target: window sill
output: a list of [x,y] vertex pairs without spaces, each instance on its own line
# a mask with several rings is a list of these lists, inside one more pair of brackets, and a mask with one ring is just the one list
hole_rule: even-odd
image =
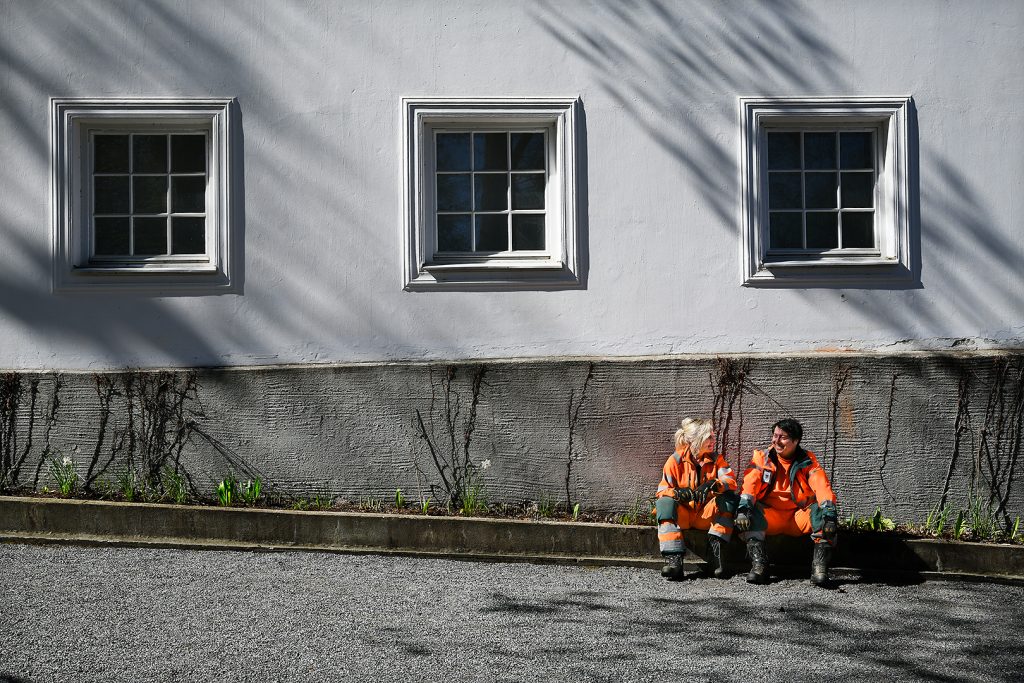
[[534,270],[561,270],[565,268],[565,264],[560,261],[530,259],[532,260],[513,260],[493,260],[469,262],[448,262],[425,264],[421,269],[433,273],[472,271],[511,271]]
[[806,259],[768,260],[762,265],[762,269],[767,268],[806,268],[810,267],[819,268],[848,267],[879,267],[899,265],[897,259],[878,256],[870,257],[850,256],[846,257],[835,257]]
[[747,287],[872,287],[898,288],[911,285],[914,281],[913,272],[897,259],[875,258],[856,258],[807,261],[785,261],[765,263],[742,283]]
[[556,289],[577,288],[580,283],[579,279],[563,261],[541,260],[498,261],[422,264],[417,275],[404,287],[408,291],[417,291],[443,289],[463,290],[468,289]]

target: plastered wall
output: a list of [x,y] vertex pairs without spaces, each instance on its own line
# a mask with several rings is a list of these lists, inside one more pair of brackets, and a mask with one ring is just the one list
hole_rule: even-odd
[[[333,363],[490,358],[806,352],[824,349],[891,351],[922,349],[1020,348],[1024,330],[1022,198],[1024,7],[1020,2],[575,2],[185,1],[3,0],[0,15],[0,367],[23,371]],[[49,96],[126,96],[237,97],[243,141],[244,188],[238,234],[244,243],[240,293],[218,297],[51,292],[48,111]],[[432,96],[579,96],[583,105],[584,288],[566,291],[404,293],[401,286],[401,96]],[[915,231],[920,280],[903,289],[749,289],[739,285],[738,95],[906,95],[914,97]],[[559,430],[564,404],[538,411],[536,431]],[[636,429],[632,410],[606,415],[606,429]],[[319,368],[308,375],[312,396],[337,375]],[[665,389],[661,379],[636,386],[641,402]],[[605,483],[596,472],[579,486],[599,490]],[[649,419],[649,429],[664,433],[667,421]],[[303,473],[309,480],[328,478],[326,470]],[[523,482],[517,493],[525,495],[540,482]],[[604,446],[624,459],[640,455]],[[607,463],[609,478],[627,470]]]
[[169,373],[118,373],[8,374],[0,378],[0,477],[10,488],[53,486],[48,467],[52,458],[70,457],[83,483],[100,492],[133,469],[140,479],[176,464],[187,474],[196,496],[211,498],[216,482],[228,475],[261,478],[269,494],[286,498],[322,495],[356,501],[391,500],[399,487],[410,501],[445,498],[443,468],[471,466],[488,502],[578,502],[586,510],[622,510],[653,495],[678,422],[684,416],[714,417],[721,449],[735,469],[743,469],[753,448],[766,446],[773,421],[793,415],[805,425],[803,446],[818,454],[838,493],[841,514],[871,515],[877,507],[899,522],[919,522],[941,501],[961,510],[972,496],[992,504],[1000,519],[1024,513],[1020,484],[1021,437],[1024,432],[1024,359],[1020,354],[962,353],[897,355],[831,354],[653,359],[297,367]]

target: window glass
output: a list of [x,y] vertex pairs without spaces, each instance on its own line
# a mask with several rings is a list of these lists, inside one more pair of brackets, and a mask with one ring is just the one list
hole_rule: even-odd
[[766,133],[767,206],[769,213],[768,250],[804,250],[816,252],[843,249],[872,249],[876,247],[873,223],[875,204],[875,171],[874,134],[869,131],[771,131]]
[[434,137],[436,248],[439,253],[452,254],[485,252],[492,254],[514,251],[537,251],[545,249],[545,226],[547,167],[546,134],[542,131],[517,130],[495,131],[438,131]]
[[92,223],[93,231],[91,257],[129,259],[133,257],[153,258],[161,256],[206,254],[207,135],[203,134],[158,134],[129,132],[115,134],[99,133],[92,136]]

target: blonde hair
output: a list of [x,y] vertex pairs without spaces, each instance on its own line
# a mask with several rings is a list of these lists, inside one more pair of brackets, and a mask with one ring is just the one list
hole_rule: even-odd
[[681,421],[680,427],[675,433],[675,444],[677,449],[684,445],[688,446],[691,453],[695,455],[699,453],[700,449],[704,442],[711,434],[713,430],[713,424],[710,419],[702,418],[686,418]]

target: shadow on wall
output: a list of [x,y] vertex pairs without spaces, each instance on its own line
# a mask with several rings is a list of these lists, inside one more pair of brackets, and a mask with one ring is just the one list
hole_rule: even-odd
[[[690,180],[689,189],[716,219],[707,222],[726,232],[729,239],[738,240],[738,113],[735,98],[741,95],[872,95],[857,84],[854,65],[825,39],[829,29],[806,4],[788,0],[767,4],[746,3],[727,12],[714,3],[669,3],[658,0],[598,1],[579,13],[565,4],[544,0],[533,11],[533,18],[571,53],[586,62],[603,91],[655,141],[672,155]],[[1021,244],[1009,241],[1007,226],[1001,226],[985,206],[987,200],[950,155],[919,139],[915,116],[912,121],[911,197],[911,245],[915,282],[901,287],[860,287],[844,289],[915,289],[938,281],[949,294],[937,307],[908,292],[891,295],[883,305],[869,291],[851,298],[865,303],[858,312],[882,328],[910,341],[945,335],[951,319],[961,321],[968,330],[990,329],[1010,311],[1022,314],[1019,292],[1023,286],[1019,265],[1024,261]],[[797,288],[793,295],[820,303],[821,294]],[[718,137],[713,130],[737,130],[733,135]],[[930,258],[922,268],[922,255]]]
[[[456,329],[441,316],[419,315],[413,330],[392,297],[374,297],[375,287],[349,281],[351,273],[337,267],[338,254],[377,257],[395,252],[394,230],[373,229],[390,220],[362,197],[375,196],[373,188],[396,186],[386,164],[356,165],[351,150],[371,145],[351,123],[353,106],[379,108],[380,117],[391,114],[396,103],[375,98],[373,80],[409,66],[406,45],[357,21],[359,9],[327,3],[313,7],[228,5],[198,6],[129,3],[72,5],[45,2],[5,9],[12,22],[60,28],[30,41],[0,40],[0,56],[11,97],[31,105],[0,109],[0,125],[33,155],[26,173],[7,173],[10,186],[5,202],[16,222],[4,240],[16,266],[0,276],[2,312],[54,338],[65,337],[117,365],[142,364],[157,354],[178,366],[267,362],[300,356],[316,362],[322,339],[343,339],[357,358],[387,347],[413,357],[430,348],[460,348]],[[127,95],[235,95],[246,116],[245,152],[251,169],[244,182],[253,229],[245,231],[247,270],[259,272],[259,286],[248,283],[244,310],[263,323],[260,330],[245,322],[227,296],[192,308],[189,299],[110,294],[74,296],[74,306],[48,292],[50,257],[48,231],[30,223],[45,220],[45,185],[49,154],[45,124],[47,98],[52,95]],[[528,16],[573,57],[587,64],[602,91],[651,138],[671,154],[690,181],[682,185],[708,213],[708,226],[737,241],[737,135],[716,135],[715,131],[737,129],[736,95],[859,94],[854,65],[825,38],[832,29],[805,4],[787,0],[765,4],[747,3],[725,12],[718,4],[603,0],[584,6],[545,1],[529,6]],[[941,281],[948,294],[938,306],[908,292],[850,294],[846,304],[879,327],[910,340],[942,335],[954,318],[967,329],[988,329],[1009,310],[1019,312],[1021,246],[1010,241],[986,206],[985,195],[972,185],[952,158],[923,143],[921,147],[921,239],[930,259],[921,271],[924,283]],[[356,78],[358,105],[348,95],[365,54],[373,54],[382,71]],[[114,64],[129,77],[116,83],[96,71],[96,64]],[[822,293],[796,289],[793,295],[821,304]],[[241,361],[224,354],[224,347],[247,350]],[[985,269],[959,267],[960,260],[987,264]],[[332,69],[324,69],[325,55],[332,55]],[[283,92],[282,79],[296,85]],[[296,236],[315,235],[316,243]]]
[[[361,168],[348,158],[350,145],[363,143],[348,121],[351,98],[322,96],[343,86],[337,74],[356,69],[342,62],[325,71],[323,52],[349,31],[355,53],[391,48],[343,17],[344,7],[295,8],[236,5],[192,8],[183,5],[122,3],[78,6],[43,2],[18,8],[12,23],[57,27],[47,35],[37,30],[32,41],[0,40],[0,58],[11,96],[31,105],[0,109],[0,125],[10,136],[12,150],[31,153],[24,173],[7,172],[6,215],[14,218],[3,242],[17,267],[0,274],[0,311],[36,333],[80,346],[101,366],[147,365],[162,357],[165,364],[189,367],[236,363],[224,348],[246,349],[245,362],[276,362],[282,352],[275,339],[309,340],[284,351],[316,359],[317,340],[346,336],[353,327],[373,344],[407,334],[387,307],[371,300],[368,287],[351,286],[335,260],[338,254],[392,254],[392,232],[365,228],[381,224],[379,212],[358,198],[372,195],[370,188],[396,184],[382,168]],[[247,243],[237,276],[258,266],[259,287],[247,283],[245,309],[263,323],[259,330],[239,319],[231,296],[208,299],[200,306],[189,306],[195,298],[110,292],[53,295],[50,291],[51,260],[46,188],[50,157],[47,135],[48,97],[53,96],[237,96],[236,123],[245,111],[245,141],[235,151],[247,154],[250,167],[237,191],[237,238]],[[291,98],[279,97],[281,78],[305,84],[310,73],[323,73],[312,93],[291,91]],[[115,83],[95,67],[112,63],[131,76]],[[288,56],[284,64],[246,58],[254,51]],[[420,328],[417,333],[427,338],[447,336],[449,330],[439,321],[435,330]],[[304,225],[303,220],[336,222],[343,226]],[[287,254],[302,258],[303,268],[290,267]],[[245,196],[260,213],[245,216]],[[337,329],[325,328],[323,320],[340,320]],[[253,64],[265,64],[272,73],[263,73]],[[306,49],[293,49],[300,35]],[[317,234],[319,242],[302,238]]]

